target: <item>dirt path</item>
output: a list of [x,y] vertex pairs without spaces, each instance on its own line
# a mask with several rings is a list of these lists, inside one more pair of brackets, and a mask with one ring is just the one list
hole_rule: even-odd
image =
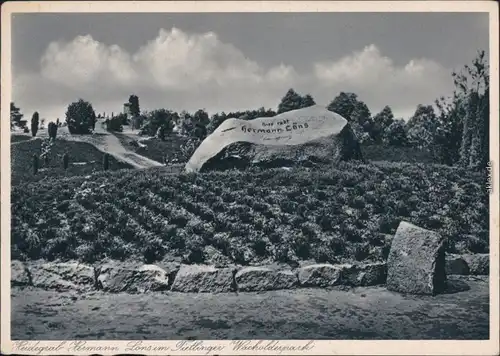
[[292,291],[275,291],[262,293],[190,294],[168,292],[141,295],[92,293],[84,295],[29,289],[12,289],[12,339],[66,340],[71,339],[165,340],[170,339],[489,339],[489,295],[487,278],[461,281],[462,285],[468,285],[469,290],[436,296],[406,296],[390,292],[382,287],[357,288],[349,291],[313,289],[304,289]]
[[[66,127],[60,127],[57,132],[58,137],[73,141],[85,142],[93,145],[101,151],[112,155],[117,159],[131,165],[135,168],[140,169],[163,166],[163,164],[140,155],[125,148],[117,137],[111,133],[107,132],[103,126],[103,122],[97,122],[94,133],[90,135],[71,135]],[[37,138],[48,138],[47,130],[40,130],[39,134],[37,134]]]
[[163,166],[162,164],[143,156],[139,155],[134,152],[128,150],[124,147],[116,136],[106,131],[103,126],[103,123],[97,122],[95,129],[94,134],[90,135],[71,135],[67,138],[72,140],[87,142],[93,144],[98,149],[112,155],[117,159],[127,163],[138,169],[142,169],[147,168]]

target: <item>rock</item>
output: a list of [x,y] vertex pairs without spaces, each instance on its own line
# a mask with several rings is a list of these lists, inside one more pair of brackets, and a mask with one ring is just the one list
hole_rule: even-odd
[[33,264],[29,268],[31,273],[33,286],[45,289],[55,289],[61,291],[68,291],[72,290],[83,291],[87,291],[95,289],[95,278],[94,267],[76,262],[38,262]]
[[296,274],[291,271],[282,271],[264,267],[246,267],[237,272],[235,278],[238,291],[263,291],[270,290],[289,289],[293,288],[299,283]]
[[295,165],[310,165],[316,163],[334,163],[342,160],[353,159],[362,159],[359,143],[346,119],[322,106],[315,105],[308,107],[283,113],[273,117],[259,118],[253,120],[227,119],[210,135],[201,143],[185,166],[187,172],[215,169],[241,168],[253,165],[264,167],[291,167]]
[[383,284],[386,282],[387,274],[387,266],[385,262],[379,262],[377,263],[371,263],[356,265],[348,265],[342,269],[342,284],[353,286],[370,286]]
[[458,255],[446,255],[446,262],[445,266],[446,274],[449,275],[468,275],[470,272],[469,266],[463,257]]
[[202,265],[182,265],[177,273],[171,289],[172,291],[185,292],[209,292],[216,293],[229,292],[234,290],[234,281],[233,277],[235,269],[233,268],[223,268],[219,269],[212,266]]
[[489,254],[467,254],[462,256],[465,261],[468,265],[471,275],[489,275]]
[[23,262],[14,259],[11,263],[11,286],[28,286],[32,284],[30,272],[26,266]]
[[110,263],[99,267],[97,281],[99,288],[105,291],[115,293],[121,292],[138,293],[143,293],[149,291],[156,291],[167,290],[169,286],[169,275],[166,270],[156,265],[150,264],[141,265],[131,264],[124,264]]
[[298,277],[300,285],[306,287],[327,287],[336,285],[340,284],[341,276],[342,266],[336,266],[328,264],[315,264],[313,265],[306,266],[298,269]]
[[442,236],[434,232],[416,226],[402,220],[393,239],[387,262],[387,289],[398,292],[404,293],[433,295],[444,291],[446,286],[444,240]]

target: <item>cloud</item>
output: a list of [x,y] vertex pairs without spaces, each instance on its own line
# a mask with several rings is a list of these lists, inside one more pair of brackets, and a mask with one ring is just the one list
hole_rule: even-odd
[[372,44],[359,51],[335,61],[315,63],[314,68],[314,76],[323,88],[333,88],[344,91],[351,91],[355,93],[371,107],[380,110],[382,106],[388,105],[400,112],[414,111],[417,104],[430,104],[438,97],[452,91],[451,71],[445,68],[438,63],[428,59],[413,59],[404,65],[398,66],[389,58],[382,55],[379,49]]
[[351,91],[357,94],[374,112],[389,104],[396,113],[411,113],[419,103],[431,103],[435,98],[451,91],[449,70],[429,59],[415,59],[399,67],[389,58],[383,56],[375,45],[370,45],[359,51],[339,59],[313,62],[309,71],[298,73],[292,65],[280,63],[270,67],[266,67],[250,59],[234,45],[222,42],[215,33],[190,34],[173,27],[170,31],[161,29],[156,37],[142,46],[134,53],[129,53],[116,45],[108,45],[95,40],[89,35],[79,36],[68,42],[54,42],[49,45],[40,61],[40,72],[23,74],[14,80],[14,102],[28,110],[45,110],[46,116],[63,117],[65,108],[71,102],[79,98],[83,98],[92,102],[97,111],[118,112],[131,93],[138,94],[142,108],[149,109],[164,107],[176,110],[206,108],[209,112],[256,108],[263,106],[276,108],[282,96],[292,87],[302,94],[311,93],[317,103],[326,105],[341,91]]

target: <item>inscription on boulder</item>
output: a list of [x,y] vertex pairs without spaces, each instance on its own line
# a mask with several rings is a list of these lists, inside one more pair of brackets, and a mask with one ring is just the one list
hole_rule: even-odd
[[292,163],[316,157],[320,160],[342,159],[361,158],[358,142],[346,119],[337,114],[332,112],[321,106],[317,105],[288,112],[269,118],[258,118],[253,120],[229,119],[225,121],[210,135],[203,141],[194,153],[185,168],[187,172],[195,172],[211,166],[218,166],[221,161],[227,162],[235,157],[246,164],[265,164],[275,162],[281,162]]

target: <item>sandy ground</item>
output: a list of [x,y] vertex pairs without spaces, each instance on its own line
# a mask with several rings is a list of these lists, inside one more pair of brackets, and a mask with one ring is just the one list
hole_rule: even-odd
[[[58,128],[57,136],[69,140],[90,143],[103,152],[109,153],[119,160],[129,164],[138,169],[143,169],[147,168],[163,166],[160,162],[155,161],[126,149],[115,135],[106,131],[104,127],[103,128],[104,123],[98,121],[96,125],[94,133],[90,135],[71,135],[66,127],[62,127]],[[37,138],[44,138],[48,137],[47,130],[42,130],[37,134]]]
[[168,292],[139,295],[125,294],[104,294],[100,292],[76,294],[30,289],[12,289],[12,339],[51,340],[92,339],[108,340],[229,339],[489,339],[489,295],[487,278],[463,278],[457,282],[461,291],[435,296],[407,296],[387,291],[384,287],[371,287],[342,290],[303,289],[291,291],[276,291],[260,293],[190,294]]

